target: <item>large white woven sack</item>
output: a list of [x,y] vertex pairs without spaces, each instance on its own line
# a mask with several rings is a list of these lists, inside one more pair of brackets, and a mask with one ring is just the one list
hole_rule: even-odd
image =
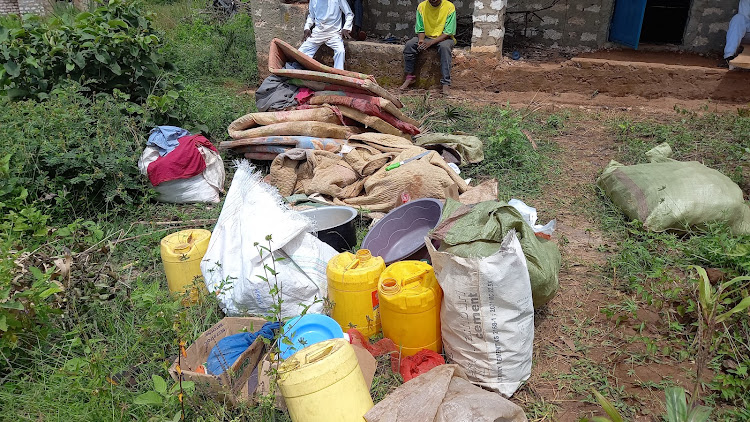
[[[284,205],[276,189],[262,181],[262,175],[253,169],[247,161],[239,162],[220,215],[212,234],[207,251],[201,263],[201,269],[208,289],[217,295],[224,311],[229,315],[269,315],[274,302],[270,292],[272,286],[278,283],[284,301],[281,314],[284,318],[299,315],[303,306],[311,306],[308,312],[323,313],[322,300],[327,294],[326,266],[328,261],[337,254],[335,250],[309,233],[309,221],[300,214]],[[270,234],[272,255],[266,252],[259,253],[259,246],[270,246],[265,238]],[[276,279],[264,270],[264,264],[275,266],[278,273]],[[273,263],[271,257],[284,259]],[[270,284],[263,280],[259,276],[268,278]]]
[[436,251],[430,240],[426,241],[435,273],[444,295],[440,313],[442,341],[448,360],[459,365],[473,383],[510,397],[531,374],[534,332],[534,312],[528,267],[515,230],[510,230],[504,239],[498,252],[486,258],[464,258],[445,252]]

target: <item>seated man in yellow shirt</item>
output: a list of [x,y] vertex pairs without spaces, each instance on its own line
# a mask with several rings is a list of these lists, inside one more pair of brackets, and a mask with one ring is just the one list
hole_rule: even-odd
[[455,44],[456,24],[456,8],[449,0],[424,0],[418,5],[416,19],[415,31],[417,35],[405,44],[403,53],[406,77],[401,89],[406,89],[416,81],[416,77],[414,73],[416,60],[418,54],[436,45],[439,52],[442,78],[441,82],[443,93],[449,95],[451,82],[450,75],[452,60],[452,50]]

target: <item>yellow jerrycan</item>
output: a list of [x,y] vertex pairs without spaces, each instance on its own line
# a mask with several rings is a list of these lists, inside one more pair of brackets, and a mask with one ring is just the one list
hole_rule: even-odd
[[295,353],[280,365],[278,383],[293,422],[364,422],[364,414],[374,406],[353,347],[344,339],[332,339],[311,345]]
[[442,352],[440,317],[440,309],[443,293],[436,279],[433,268],[429,264],[419,261],[402,261],[391,264],[380,276],[379,285],[380,310],[383,335],[393,341],[401,350],[402,355],[411,356],[423,349],[429,349],[438,353]]
[[355,254],[344,252],[331,259],[327,266],[328,298],[332,305],[331,317],[339,324],[344,332],[352,328],[357,328],[365,337],[370,337],[380,332],[381,327],[379,314],[378,283],[380,275],[385,268],[385,263],[382,257],[373,257],[368,249],[361,249]]
[[198,291],[194,287],[194,281],[196,277],[201,277],[200,281],[197,283],[202,289],[206,289],[202,278],[200,263],[207,250],[211,235],[210,231],[203,229],[189,229],[170,234],[161,240],[161,256],[170,292],[177,295],[182,295],[190,289],[189,301],[185,300],[185,304],[198,302]]

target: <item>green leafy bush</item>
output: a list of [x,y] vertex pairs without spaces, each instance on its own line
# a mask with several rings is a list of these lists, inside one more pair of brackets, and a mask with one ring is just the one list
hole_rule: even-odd
[[148,190],[138,171],[136,163],[145,142],[144,136],[150,126],[148,111],[136,104],[129,102],[127,95],[116,92],[115,96],[100,94],[89,98],[73,87],[52,92],[49,99],[43,102],[28,100],[16,102],[0,108],[0,147],[12,154],[8,162],[8,173],[15,175],[17,185],[24,186],[25,194],[21,190],[7,195],[25,196],[39,208],[64,221],[70,221],[77,217],[92,217],[98,213],[117,211],[122,205],[135,204],[148,198]]
[[135,99],[147,98],[149,94],[167,92],[171,78],[165,77],[165,71],[172,70],[172,65],[159,53],[162,46],[160,35],[153,27],[150,16],[141,11],[137,3],[120,0],[113,0],[90,12],[66,14],[48,19],[37,16],[29,16],[16,25],[0,24],[0,92],[12,99],[33,97],[43,99],[64,80],[75,81],[89,88],[94,92],[111,92],[115,89],[126,91]]
[[[234,89],[222,86],[215,86],[193,83],[187,83],[180,93],[181,101],[178,106],[178,112],[186,118],[183,127],[189,130],[196,131],[201,131],[214,142],[219,142],[228,138],[227,128],[230,123],[238,117],[247,113],[255,111],[253,106],[254,102],[252,95],[238,95]],[[211,104],[210,108],[205,106]]]

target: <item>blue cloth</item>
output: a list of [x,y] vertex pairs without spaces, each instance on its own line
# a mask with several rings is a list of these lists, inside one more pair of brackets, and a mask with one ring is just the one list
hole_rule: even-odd
[[217,375],[221,375],[224,371],[232,366],[242,353],[248,349],[259,336],[269,339],[274,339],[274,331],[279,329],[280,325],[278,322],[266,322],[260,330],[254,333],[240,333],[225,337],[217,342],[207,358],[206,368],[210,374]]
[[176,148],[179,144],[178,139],[181,137],[191,135],[188,131],[182,128],[171,126],[157,126],[150,131],[147,146],[151,146],[156,147],[159,151],[160,156],[164,156]]

